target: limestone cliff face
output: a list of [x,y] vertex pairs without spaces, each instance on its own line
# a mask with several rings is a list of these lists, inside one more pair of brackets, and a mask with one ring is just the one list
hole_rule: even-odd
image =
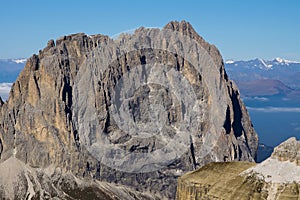
[[238,90],[234,83],[227,78],[221,56],[216,47],[207,43],[197,34],[188,22],[169,22],[162,30],[141,28],[136,30],[133,34],[122,34],[116,40],[103,35],[88,36],[82,33],[65,36],[54,41],[50,40],[43,50],[29,58],[25,67],[14,84],[7,102],[0,101],[0,153],[2,162],[13,155],[30,166],[46,167],[52,165],[61,167],[63,171],[69,171],[78,176],[88,176],[98,179],[131,186],[141,190],[147,190],[159,197],[174,197],[176,178],[186,172],[197,168],[211,161],[225,161],[242,160],[253,161],[256,153],[258,140],[245,107],[240,99]]
[[213,163],[208,164],[197,170],[186,174],[178,179],[177,195],[176,199],[192,200],[201,199],[263,199],[272,200],[295,199],[299,199],[300,195],[299,191],[300,187],[300,167],[297,161],[297,156],[299,153],[299,146],[300,142],[293,138],[291,138],[275,148],[271,157],[259,164],[244,162],[235,162]]
[[294,163],[298,166],[300,166],[300,141],[297,141],[296,138],[293,137],[289,139],[275,148],[272,154],[272,158],[276,159],[280,161],[288,161]]

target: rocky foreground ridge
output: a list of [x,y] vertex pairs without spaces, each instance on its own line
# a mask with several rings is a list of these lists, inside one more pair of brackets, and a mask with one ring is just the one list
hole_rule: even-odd
[[12,157],[0,164],[0,191],[1,199],[63,199],[72,200],[76,199],[87,200],[97,199],[110,200],[133,200],[137,199],[154,200],[153,196],[147,192],[140,193],[127,187],[111,183],[103,182],[91,179],[84,179],[76,177],[71,173],[69,172],[64,173],[62,169],[51,165],[44,169],[38,168],[33,168],[14,157]]
[[178,179],[177,199],[191,200],[200,199],[221,199],[225,200],[230,199],[265,199],[269,200],[300,199],[300,167],[299,163],[300,141],[298,141],[294,138],[290,138],[275,148],[271,157],[259,164],[244,162],[235,162],[211,163],[193,172],[188,173]]
[[[88,36],[82,33],[65,36],[55,40],[50,40],[45,48],[28,59],[25,67],[12,87],[8,101],[4,102],[0,101],[0,148],[1,164],[17,162],[35,169],[59,168],[62,174],[69,174],[80,179],[92,179],[127,186],[141,192],[147,191],[156,198],[175,198],[177,178],[187,172],[198,168],[211,161],[232,161],[236,160],[253,161],[256,154],[258,140],[245,107],[240,99],[238,90],[233,82],[229,80],[225,72],[222,58],[216,47],[207,43],[197,34],[188,22],[169,22],[163,29],[138,28],[133,34],[121,34],[116,40],[103,35]],[[29,182],[38,184],[43,182],[30,180],[30,171],[27,166],[22,180],[28,183],[23,191],[33,198],[39,187],[29,186]],[[5,191],[8,186],[4,185],[0,195],[12,199],[14,193]],[[59,190],[56,180],[48,176],[53,187]],[[13,188],[8,191],[18,191]]]

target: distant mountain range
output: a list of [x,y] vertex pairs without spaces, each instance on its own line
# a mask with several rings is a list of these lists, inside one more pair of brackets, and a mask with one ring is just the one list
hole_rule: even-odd
[[26,59],[22,58],[18,59],[0,59],[0,97],[5,100],[8,98],[8,94],[10,90],[12,84],[17,78],[17,77],[22,69],[23,69],[26,62]]
[[26,59],[22,58],[20,59],[0,59],[0,82],[14,82],[16,79],[21,70],[23,69],[26,62]]
[[289,102],[295,105],[299,102],[300,98],[300,62],[295,61],[291,61],[280,58],[270,60],[256,59],[245,61],[240,61],[226,60],[225,65],[226,71],[229,77],[236,82],[240,90],[241,94],[243,98],[251,98],[255,97],[257,101],[258,100],[263,100],[262,96],[265,97],[272,98],[276,104],[282,104],[282,101]]
[[[300,114],[300,62],[286,60],[281,58],[277,58],[270,60],[256,59],[245,61],[239,61],[227,60],[225,63],[225,68],[229,78],[235,81],[238,87],[244,102],[247,107],[256,130],[259,134],[261,142],[270,146],[275,146],[289,137],[294,136],[300,138],[299,132],[300,128],[299,120]],[[257,161],[263,161],[270,153],[272,150],[265,145],[258,147]]]

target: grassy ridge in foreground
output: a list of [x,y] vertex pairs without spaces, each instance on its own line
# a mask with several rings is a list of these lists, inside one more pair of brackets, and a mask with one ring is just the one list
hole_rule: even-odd
[[177,200],[216,199],[221,199],[225,200],[234,199],[244,200],[249,199],[253,200],[257,199],[299,199],[299,184],[295,183],[288,184],[270,183],[265,182],[262,178],[258,178],[257,174],[254,173],[242,176],[240,173],[251,167],[255,166],[255,163],[243,162],[228,162],[226,163],[211,163],[195,171],[190,172],[179,178],[176,197]]

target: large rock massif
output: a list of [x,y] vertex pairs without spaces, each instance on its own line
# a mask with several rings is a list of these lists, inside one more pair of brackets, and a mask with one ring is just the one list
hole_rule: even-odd
[[179,178],[177,190],[177,199],[191,200],[202,199],[221,199],[225,200],[234,199],[264,199],[269,200],[300,199],[300,161],[300,141],[298,141],[294,138],[290,138],[275,148],[271,157],[259,164],[244,162],[235,162],[211,163],[193,172],[191,172]]
[[[120,185],[125,185],[143,192],[147,191],[157,198],[174,198],[176,188],[177,178],[188,171],[196,169],[211,161],[232,161],[236,160],[253,161],[256,154],[258,138],[253,128],[248,114],[239,96],[239,92],[234,83],[227,78],[221,56],[216,47],[207,43],[197,34],[188,22],[169,22],[163,29],[138,28],[133,34],[121,34],[116,40],[103,35],[88,36],[82,33],[61,37],[55,41],[50,40],[45,48],[28,59],[25,67],[12,87],[8,101],[4,102],[0,101],[0,153],[2,165],[15,162],[27,169],[17,169],[22,172],[23,181],[33,183],[38,181],[30,180],[29,167],[43,170],[49,168],[59,168],[62,174],[70,174],[74,177],[104,181]],[[27,191],[32,197],[36,194],[35,187],[27,186]],[[6,185],[1,192],[2,196],[10,198],[13,192],[6,192]],[[57,181],[50,182],[57,191]]]

